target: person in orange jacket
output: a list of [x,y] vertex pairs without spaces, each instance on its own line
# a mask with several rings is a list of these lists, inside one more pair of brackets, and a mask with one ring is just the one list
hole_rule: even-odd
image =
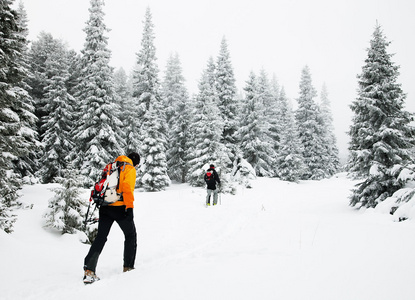
[[124,258],[123,271],[126,272],[134,269],[135,260],[137,248],[137,238],[136,229],[133,216],[134,200],[134,191],[136,179],[136,171],[135,167],[139,165],[140,157],[138,153],[134,152],[126,156],[118,156],[115,161],[124,162],[126,166],[120,171],[119,186],[117,193],[121,195],[119,200],[106,206],[101,206],[99,210],[99,215],[98,232],[96,237],[90,248],[88,253],[84,261],[84,276],[83,280],[85,284],[92,283],[100,279],[95,273],[98,260],[105,244],[112,225],[114,221],[118,223],[125,236],[124,247]]

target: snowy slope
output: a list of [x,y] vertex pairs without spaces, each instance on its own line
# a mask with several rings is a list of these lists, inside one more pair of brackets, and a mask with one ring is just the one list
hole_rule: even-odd
[[123,235],[115,223],[99,261],[97,272],[102,280],[87,287],[82,282],[82,264],[89,247],[79,242],[76,235],[61,235],[51,230],[42,228],[44,221],[42,217],[52,194],[45,185],[27,186],[23,191],[23,203],[33,204],[33,208],[19,211],[19,218],[13,234],[0,233],[0,253],[1,257],[0,276],[0,299],[132,299],[365,299],[415,299],[413,280],[415,276],[415,225],[414,221],[394,222],[389,215],[375,213],[371,210],[357,211],[349,207],[347,197],[353,184],[343,174],[328,180],[296,184],[262,178],[253,182],[254,189],[240,189],[236,195],[221,195],[221,206],[204,208],[205,190],[182,184],[172,185],[167,191],[151,193],[136,192],[135,220],[139,236],[136,270],[122,274]]

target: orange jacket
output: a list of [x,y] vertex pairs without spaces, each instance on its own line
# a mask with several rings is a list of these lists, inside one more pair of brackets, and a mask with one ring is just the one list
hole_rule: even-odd
[[136,171],[131,159],[126,156],[122,155],[122,156],[117,157],[115,161],[125,162],[127,163],[123,169],[121,169],[119,183],[119,188],[117,189],[117,193],[122,193],[123,201],[118,201],[108,206],[120,206],[124,205],[128,208],[133,208],[134,206],[133,201],[134,203],[134,191],[136,179]]

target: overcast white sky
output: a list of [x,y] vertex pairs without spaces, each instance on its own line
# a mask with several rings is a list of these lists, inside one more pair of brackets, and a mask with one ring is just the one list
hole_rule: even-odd
[[[189,92],[196,93],[198,81],[209,57],[218,55],[222,36],[227,39],[238,88],[242,89],[251,70],[258,74],[262,67],[271,77],[274,73],[292,101],[297,99],[302,68],[307,64],[310,68],[314,87],[320,92],[323,82],[327,85],[333,112],[335,129],[342,158],[347,154],[348,136],[344,133],[349,129],[351,114],[349,105],[356,96],[357,82],[356,75],[360,74],[376,22],[380,23],[388,40],[392,42],[389,48],[389,53],[395,53],[393,60],[401,67],[399,80],[407,96],[407,110],[415,112],[415,100],[415,0],[349,0],[345,1],[327,0],[215,0],[211,1],[179,0],[147,0],[105,0],[105,21],[108,28],[109,46],[112,52],[112,66],[116,68],[122,67],[129,73],[136,60],[136,54],[140,48],[145,10],[150,7],[155,27],[155,40],[159,69],[164,73],[166,60],[171,52],[177,52],[180,57]],[[42,30],[66,41],[70,48],[78,51],[82,49],[85,39],[84,27],[89,15],[88,9],[90,4],[89,0],[22,0],[28,15],[30,39],[34,41]]]

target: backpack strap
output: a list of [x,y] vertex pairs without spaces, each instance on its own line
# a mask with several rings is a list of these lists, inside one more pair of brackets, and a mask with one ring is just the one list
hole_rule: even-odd
[[[118,180],[116,189],[118,190],[119,189],[120,179],[121,171],[122,173],[125,169],[126,165],[130,165],[130,166],[134,167],[133,165],[127,162],[124,162],[116,161],[116,165],[118,169],[119,173],[118,176]],[[122,193],[121,194],[122,196]]]
[[130,165],[130,166],[134,167],[133,165],[127,162],[123,162],[117,161],[117,167],[120,168],[120,171],[124,171],[126,166],[126,165]]

